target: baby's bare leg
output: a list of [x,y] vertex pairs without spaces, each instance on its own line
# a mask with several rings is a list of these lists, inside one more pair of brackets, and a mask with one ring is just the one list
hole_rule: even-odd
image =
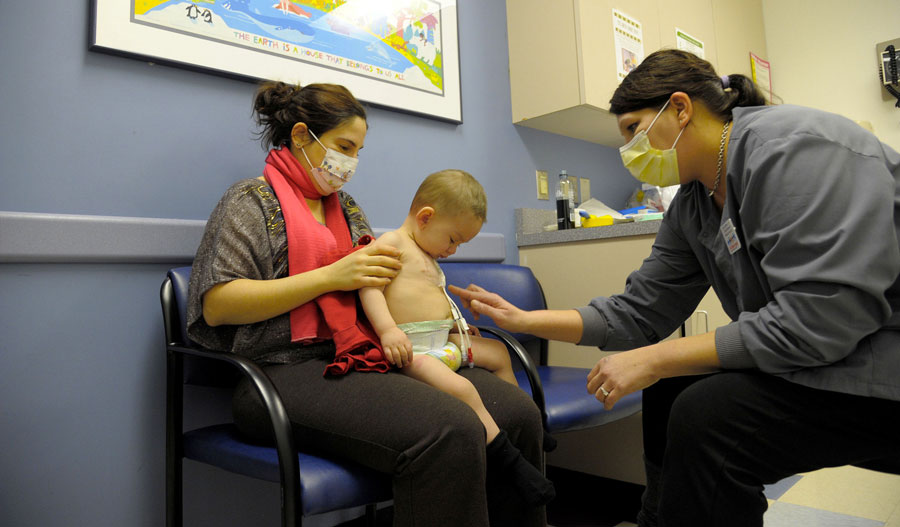
[[[518,386],[512,367],[510,356],[505,344],[498,340],[480,337],[470,336],[473,348],[473,354],[476,366],[487,370],[513,385]],[[544,430],[543,448],[547,453],[556,449],[557,440]],[[463,349],[458,334],[451,334],[449,339]]]
[[[513,370],[509,353],[505,345],[500,340],[474,336],[470,336],[475,364],[477,366],[492,372],[502,379],[514,385],[518,386]],[[461,348],[465,358],[465,351],[461,343],[461,339],[459,334],[451,334],[449,340]]]
[[411,363],[399,370],[405,374],[453,396],[470,406],[475,412],[484,425],[486,432],[486,442],[490,443],[500,432],[499,428],[487,410],[481,398],[473,384],[467,379],[459,375],[438,359],[428,355],[416,355]]

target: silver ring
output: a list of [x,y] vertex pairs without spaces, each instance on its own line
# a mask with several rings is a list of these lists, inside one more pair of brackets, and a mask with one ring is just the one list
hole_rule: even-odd
[[609,394],[611,393],[601,386],[599,389],[603,393],[604,397],[605,398],[609,396]]

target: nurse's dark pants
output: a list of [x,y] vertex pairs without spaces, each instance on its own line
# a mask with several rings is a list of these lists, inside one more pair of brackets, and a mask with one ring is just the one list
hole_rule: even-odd
[[[658,525],[665,527],[700,526],[761,527],[767,504],[762,487],[791,475],[826,467],[861,464],[887,458],[900,459],[900,402],[813,389],[759,372],[727,372],[707,376],[666,379],[644,391],[643,419],[646,462],[661,468],[658,493]],[[644,504],[641,527],[652,525],[645,511],[654,504]]]
[[[545,525],[545,510],[527,505],[517,495],[508,481],[493,481],[486,476],[485,430],[474,411],[463,402],[430,386],[394,371],[386,374],[354,372],[338,377],[322,377],[329,360],[311,360],[289,365],[270,366],[265,368],[283,399],[299,446],[349,458],[393,476],[394,527],[475,527],[500,526],[537,527]],[[540,468],[542,425],[539,409],[525,392],[481,368],[463,368],[458,372],[473,383],[494,420],[531,463]],[[233,405],[236,424],[248,436],[264,442],[271,436],[271,427],[254,389],[246,381],[236,388]]]

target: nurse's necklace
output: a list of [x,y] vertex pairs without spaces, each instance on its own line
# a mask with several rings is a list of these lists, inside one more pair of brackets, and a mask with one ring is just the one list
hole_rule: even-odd
[[723,126],[717,163],[717,174],[713,189],[709,191],[708,196],[712,197],[715,193],[719,185],[722,173],[722,169],[724,150],[728,128],[728,126],[731,121],[727,120]]

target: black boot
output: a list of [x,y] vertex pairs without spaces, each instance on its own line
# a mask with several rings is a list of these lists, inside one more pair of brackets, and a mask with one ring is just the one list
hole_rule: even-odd
[[501,430],[491,443],[487,445],[487,451],[488,471],[499,479],[509,480],[522,498],[527,502],[535,506],[545,505],[555,497],[555,489],[552,482],[544,477],[541,472],[525,459],[520,452],[510,441],[505,431]]

